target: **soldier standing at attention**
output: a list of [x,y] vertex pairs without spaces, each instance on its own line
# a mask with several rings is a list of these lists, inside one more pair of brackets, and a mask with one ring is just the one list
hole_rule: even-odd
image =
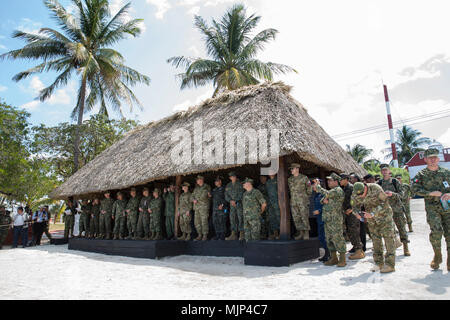
[[228,183],[225,190],[225,198],[227,202],[229,202],[230,213],[230,217],[231,235],[225,239],[228,240],[238,240],[237,234],[239,231],[239,240],[244,240],[244,224],[242,203],[242,199],[244,191],[243,187],[241,183],[238,179],[235,172],[230,172],[229,175],[231,182]]
[[150,214],[151,226],[150,228],[153,235],[150,239],[151,240],[162,240],[163,238],[161,232],[161,218],[163,201],[160,196],[160,190],[156,187],[153,192],[153,199],[150,201],[148,211]]
[[99,223],[100,205],[100,201],[98,197],[95,197],[93,201],[92,206],[90,218],[90,237],[91,239],[99,236]]
[[111,239],[112,225],[112,209],[114,202],[114,200],[110,198],[110,193],[111,192],[107,191],[104,193],[105,199],[101,200],[100,206],[100,210],[99,227],[102,240],[103,239],[109,240]]
[[131,188],[130,193],[131,197],[128,201],[126,208],[127,218],[127,225],[129,234],[127,239],[132,239],[137,240],[137,225],[139,212],[138,210],[140,202],[140,198],[137,197],[137,193],[136,188]]
[[140,201],[139,208],[139,214],[138,223],[137,227],[138,239],[144,238],[144,240],[150,240],[150,238],[154,237],[153,233],[150,235],[150,225],[151,223],[150,218],[150,214],[148,210],[150,202],[152,199],[149,194],[149,188],[145,187],[143,190],[143,196]]
[[82,234],[84,231],[84,237],[88,238],[89,227],[88,229],[88,224],[87,220],[90,218],[91,205],[88,200],[89,199],[86,199],[82,200],[80,217],[79,224],[79,237],[83,237]]
[[212,196],[213,214],[212,218],[215,231],[215,236],[214,240],[225,240],[226,224],[226,215],[225,210],[227,209],[227,205],[225,197],[225,189],[223,185],[222,186],[223,181],[222,177],[218,176],[215,180],[215,187],[212,192]]
[[[373,255],[375,266],[371,271],[375,271],[380,270],[381,274],[395,271],[395,234],[393,216],[393,211],[389,204],[389,197],[378,184],[365,184],[358,182],[354,184],[351,203],[352,203],[353,213],[360,220],[362,215],[367,220],[370,232],[372,236],[373,246]],[[383,238],[386,248],[386,253],[383,257]],[[365,212],[360,209],[363,205]]]
[[197,184],[193,191],[192,196],[194,212],[194,221],[198,236],[195,240],[196,241],[200,240],[205,241],[208,239],[209,227],[208,223],[209,211],[209,203],[211,195],[210,193],[211,189],[209,185],[204,183],[204,177],[199,175],[196,181]]
[[413,232],[412,225],[412,221],[410,209],[410,202],[412,193],[411,190],[411,185],[407,183],[402,183],[402,176],[397,174],[395,178],[400,182],[400,183],[402,187],[402,200],[405,210],[405,214],[409,230],[409,232]]
[[192,195],[189,191],[190,184],[187,182],[182,183],[182,189],[183,193],[179,196],[179,203],[178,210],[177,214],[179,218],[182,235],[178,240],[182,240],[189,241],[191,238],[191,220],[192,200]]
[[269,175],[269,178],[266,184],[266,187],[269,201],[268,202],[268,207],[269,229],[269,240],[279,239],[280,219],[280,212],[278,198],[278,193],[277,180],[276,175]]
[[450,198],[450,170],[439,166],[439,150],[430,147],[425,153],[425,160],[427,167],[420,171],[414,178],[412,189],[413,194],[424,197],[425,203],[425,208],[427,216],[427,221],[430,227],[431,231],[429,238],[434,251],[434,257],[431,263],[431,268],[436,271],[442,262],[441,241],[443,234],[445,239],[447,248],[447,270],[450,271],[450,211],[448,207]]
[[11,216],[8,214],[3,205],[1,205],[0,208],[0,249],[2,249],[2,246],[8,234],[10,227],[11,229],[11,224],[12,220]]
[[117,200],[114,202],[112,210],[112,219],[113,219],[115,223],[114,228],[114,240],[118,239],[122,240],[125,232],[126,226],[126,215],[125,211],[127,202],[124,198],[124,196],[122,192],[118,192],[117,195]]
[[288,178],[288,182],[290,195],[290,199],[291,211],[295,226],[300,235],[295,237],[295,240],[299,240],[303,239],[305,240],[309,239],[309,232],[310,228],[309,221],[309,205],[312,192],[311,184],[307,176],[300,174],[300,164],[295,163],[290,166],[292,176]]
[[360,220],[357,219],[355,215],[352,214],[351,197],[353,190],[353,185],[349,183],[349,176],[345,174],[341,174],[339,183],[344,193],[343,209],[344,217],[346,221],[347,228],[347,232],[353,247],[352,255],[348,258],[351,260],[355,260],[364,258],[365,254],[363,248],[360,237]]
[[[268,237],[269,233],[269,223],[268,210],[266,210],[262,213],[261,220],[261,239],[265,241]],[[260,178],[260,183],[257,188],[263,195],[266,201],[266,203],[269,203],[267,188],[267,176],[261,175]]]
[[64,222],[65,226],[64,233],[64,238],[66,238],[73,237],[74,227],[75,214],[77,213],[76,207],[73,200],[69,200],[66,204],[66,209],[64,213]]
[[[342,230],[343,222],[342,208],[345,196],[343,191],[339,184],[340,176],[333,172],[331,175],[326,177],[329,186],[332,190],[327,190],[321,187],[318,179],[314,181],[313,189],[324,196],[321,201],[323,205],[322,212],[322,219],[324,223],[327,245],[331,258],[323,264],[327,266],[337,265],[339,267],[346,267],[346,245]],[[337,253],[339,251],[339,258],[338,260]]]
[[165,220],[166,232],[168,240],[172,240],[174,238],[175,234],[174,226],[175,220],[175,186],[172,182],[168,189],[164,188],[163,198],[165,202]]
[[245,178],[243,187],[246,191],[243,196],[242,205],[243,203],[244,225],[245,241],[260,240],[261,234],[261,216],[267,207],[267,203],[262,193],[257,189],[253,188],[253,179]]
[[389,197],[389,203],[392,209],[394,222],[399,232],[401,242],[403,243],[404,253],[405,256],[410,256],[408,245],[408,237],[405,226],[406,222],[404,209],[402,201],[402,188],[400,182],[394,178],[391,177],[391,172],[388,164],[381,164],[380,167],[383,178],[379,180],[378,184],[380,185]]

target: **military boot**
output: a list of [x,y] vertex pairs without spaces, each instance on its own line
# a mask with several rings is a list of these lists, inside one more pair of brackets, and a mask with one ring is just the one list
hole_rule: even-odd
[[379,265],[377,265],[377,264],[373,266],[370,270],[371,272],[375,272],[380,271],[383,267],[384,265],[383,264]]
[[330,251],[330,259],[324,263],[324,265],[329,266],[337,265],[339,261],[338,262],[337,253],[336,251]]
[[309,240],[309,231],[307,230],[305,231],[304,232],[303,240]]
[[339,261],[337,265],[337,267],[345,267],[347,265],[346,262],[346,257],[345,252],[339,254]]
[[400,248],[403,244],[398,237],[395,237],[395,244],[396,248]]
[[123,239],[122,235],[119,235],[119,240],[123,240],[124,238]]
[[202,238],[202,234],[199,233],[197,237],[197,238],[194,239],[194,241],[200,241]]
[[323,262],[327,262],[330,258],[330,253],[328,249],[327,248],[323,250],[325,250],[325,251],[324,255],[320,258],[319,257],[318,261]]
[[184,232],[181,237],[178,238],[178,240],[184,241],[186,237],[186,235]]
[[434,256],[434,257],[430,265],[433,270],[435,270],[439,269],[439,266],[442,262],[442,256],[441,249],[439,248],[433,248],[435,253]]
[[220,233],[219,238],[222,242],[223,241],[225,240],[225,233],[221,232],[223,233]]
[[163,238],[161,232],[157,232],[154,240],[163,240]]
[[275,239],[278,240],[280,239],[280,235],[278,230],[275,230],[274,233]]
[[118,235],[115,235],[113,239],[114,240],[118,240],[119,236],[118,238]]
[[350,261],[351,260],[355,260],[362,259],[365,257],[365,254],[363,250],[361,249],[357,249],[354,254],[349,256]]
[[228,240],[237,240],[237,235],[235,231],[232,231],[231,235],[224,240],[230,241]]
[[410,223],[408,224],[409,232],[413,232],[412,224]]
[[202,238],[202,241],[207,241],[208,239],[207,234],[204,234]]
[[408,247],[408,243],[406,242],[404,242],[403,245],[404,252],[404,256],[409,256],[411,255]]
[[302,240],[304,236],[304,231],[299,231],[299,235],[294,238],[296,240]]
[[191,239],[191,234],[190,233],[186,233],[186,236],[184,240],[186,241],[190,241]]
[[245,240],[245,235],[244,231],[240,231],[239,236],[239,241],[241,241]]
[[394,272],[395,270],[395,268],[393,266],[385,265],[380,269],[380,273],[387,273]]

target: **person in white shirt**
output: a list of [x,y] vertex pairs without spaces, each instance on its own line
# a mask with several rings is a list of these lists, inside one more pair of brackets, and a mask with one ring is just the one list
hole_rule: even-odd
[[17,212],[13,214],[12,218],[13,228],[13,244],[12,248],[17,248],[19,237],[20,237],[22,242],[22,246],[24,249],[27,245],[28,239],[28,228],[25,228],[26,225],[29,218],[28,214],[24,212],[24,211],[23,207],[18,207]]
[[46,211],[45,212],[44,207],[40,207],[39,210],[34,213],[32,218],[33,222],[33,245],[40,245],[41,239],[45,229],[45,225],[48,220],[48,215]]

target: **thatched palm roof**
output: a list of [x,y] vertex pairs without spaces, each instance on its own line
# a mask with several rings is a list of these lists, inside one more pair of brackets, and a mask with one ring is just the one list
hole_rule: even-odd
[[52,192],[51,197],[56,198],[85,195],[111,190],[123,189],[178,175],[185,175],[227,168],[231,165],[197,165],[190,163],[176,165],[171,161],[170,152],[173,147],[171,136],[175,129],[183,128],[192,132],[194,121],[203,120],[203,130],[214,128],[224,129],[253,128],[281,129],[280,142],[281,155],[297,154],[299,158],[324,168],[328,171],[365,173],[363,169],[308,115],[307,110],[289,95],[290,87],[280,83],[267,83],[224,93],[216,98],[207,100],[200,105],[158,121],[144,125],[127,134],[120,140],[79,170],[63,184]]

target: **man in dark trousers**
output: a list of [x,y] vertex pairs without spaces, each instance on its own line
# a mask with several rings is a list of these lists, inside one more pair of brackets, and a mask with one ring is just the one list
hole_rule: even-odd
[[33,245],[40,245],[41,243],[42,234],[43,234],[45,229],[45,225],[48,220],[48,216],[46,210],[45,212],[44,207],[40,207],[39,210],[34,213],[32,218],[33,224]]

